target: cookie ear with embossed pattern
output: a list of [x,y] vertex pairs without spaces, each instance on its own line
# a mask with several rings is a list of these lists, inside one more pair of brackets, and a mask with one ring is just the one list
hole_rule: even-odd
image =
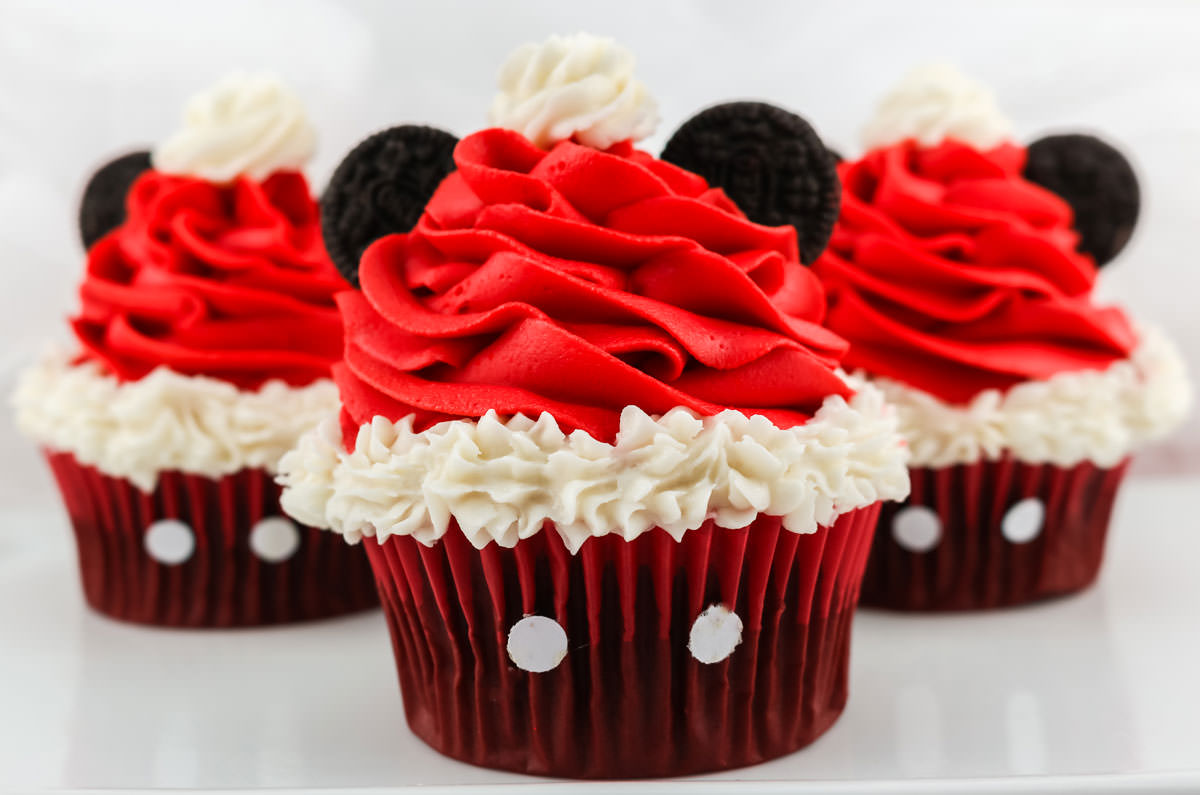
[[117,158],[107,163],[95,172],[85,187],[79,210],[79,226],[81,238],[85,249],[89,249],[102,237],[123,223],[126,215],[126,197],[134,181],[144,172],[151,169],[151,156],[149,151],[135,151]]
[[322,232],[328,253],[342,275],[357,288],[359,260],[366,248],[375,240],[390,234],[407,232],[415,226],[425,206],[442,180],[454,170],[453,152],[458,139],[449,133],[428,126],[402,125],[384,130],[362,141],[339,164],[321,198]]
[[808,121],[779,107],[759,102],[734,102],[714,106],[698,113],[678,129],[662,151],[662,159],[707,178],[710,184],[722,188],[752,221],[768,225],[793,225],[797,231],[801,259],[806,265],[814,262],[826,246],[839,212],[841,188],[836,169],[836,161]]
[[1140,191],[1137,177],[1129,161],[1115,148],[1094,136],[1081,134],[1047,136],[1029,145],[1024,177],[1059,195],[1073,208],[1075,225],[1081,236],[1079,250],[1095,258],[1097,266],[1102,266],[1113,259],[1128,242],[1136,225],[1140,209]]

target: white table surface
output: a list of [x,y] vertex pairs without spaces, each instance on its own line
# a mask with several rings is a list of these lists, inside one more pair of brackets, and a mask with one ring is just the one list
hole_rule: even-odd
[[[855,624],[850,704],[834,729],[807,750],[757,767],[680,782],[656,782],[652,791],[873,792],[1200,792],[1200,643],[1197,511],[1200,477],[1131,480],[1120,497],[1105,571],[1098,587],[1083,595],[1030,607],[977,615],[911,616],[862,611]],[[410,734],[404,722],[384,622],[379,612],[299,627],[236,631],[155,630],[123,625],[90,613],[82,604],[65,517],[55,505],[36,512],[0,514],[0,522],[25,528],[0,544],[0,790],[181,788],[246,790],[362,787],[422,791],[629,791],[624,784],[569,785],[475,768],[440,757]]]

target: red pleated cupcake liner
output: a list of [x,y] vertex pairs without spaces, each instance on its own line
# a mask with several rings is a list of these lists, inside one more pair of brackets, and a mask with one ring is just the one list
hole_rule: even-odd
[[[1084,462],[1072,467],[1025,463],[1007,457],[997,460],[939,468],[912,469],[912,492],[907,502],[884,505],[863,583],[862,604],[900,610],[972,610],[1018,605],[1086,589],[1098,577],[1115,496],[1129,464],[1127,459],[1109,470]],[[927,551],[915,551],[899,544],[894,533],[894,521],[910,506],[924,506],[938,515],[941,539]],[[1029,540],[1011,541],[1003,533],[1005,517],[1015,504],[1035,498],[1044,513],[1040,531]]]
[[[361,549],[347,545],[339,535],[296,524],[300,542],[289,558],[275,563],[256,556],[250,541],[252,529],[261,519],[285,515],[279,505],[280,488],[265,470],[248,469],[217,479],[170,471],[161,473],[154,492],[144,492],[125,479],[111,477],[80,463],[69,453],[47,451],[46,456],[57,481],[74,530],[85,597],[90,607],[113,618],[144,624],[184,627],[237,627],[301,621],[329,617],[370,608],[379,602],[369,562]],[[157,520],[176,519],[189,526],[196,546],[186,561],[172,564],[158,561],[147,550],[146,533]]]
[[[879,504],[840,516],[833,526],[805,536],[782,529],[780,518],[761,516],[748,527],[729,531],[707,523],[677,541],[658,527],[630,542],[615,536],[593,537],[573,556],[552,526],[508,549],[492,544],[476,550],[455,526],[432,548],[406,537],[364,541],[377,578],[390,631],[407,718],[413,732],[442,754],[473,764],[533,774],[581,778],[621,778],[678,775],[745,766],[790,753],[812,742],[834,722],[846,703],[850,628]],[[507,655],[508,632],[515,623],[530,614],[553,619],[566,631],[567,655],[550,671],[535,674],[515,666]],[[733,610],[743,623],[742,641],[724,661],[700,663],[689,651],[689,636],[696,616],[715,603]]]

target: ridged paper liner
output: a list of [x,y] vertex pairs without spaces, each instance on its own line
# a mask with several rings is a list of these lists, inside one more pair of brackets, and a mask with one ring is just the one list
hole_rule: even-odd
[[[411,729],[440,753],[474,764],[535,774],[587,778],[615,778],[677,775],[749,765],[792,752],[810,743],[832,724],[846,704],[849,630],[879,504],[841,516],[833,526],[805,536],[784,530],[778,518],[762,516],[745,529],[720,529],[710,522],[676,540],[657,528],[628,543],[615,535],[591,538],[572,556],[551,527],[507,550],[494,544],[476,550],[454,526],[433,548],[406,537],[364,541],[376,574],[392,640],[406,712]],[[568,650],[562,662],[546,673],[531,673],[513,665],[506,650],[509,629],[526,614],[552,618],[567,631]],[[741,642],[727,659],[710,665],[699,662],[689,653],[689,633],[699,613],[718,602],[734,610],[744,624]]]
[[[862,604],[901,610],[970,610],[1016,605],[1085,589],[1098,576],[1115,495],[1128,466],[1127,460],[1108,470],[1086,462],[1067,468],[1046,464],[1026,464],[1006,456],[998,461],[911,470],[912,492],[906,503],[889,503],[884,506],[863,584]],[[941,540],[926,552],[911,551],[898,544],[893,534],[893,521],[899,512],[912,505],[927,506],[937,514],[941,528]],[[1006,512],[1025,498],[1037,498],[1045,509],[1041,531],[1030,540],[1017,544],[1005,538],[1002,528]]]
[[[279,505],[280,488],[267,471],[247,469],[219,479],[163,471],[154,492],[145,493],[125,479],[109,477],[90,466],[80,465],[70,453],[50,452],[46,455],[63,496],[75,534],[86,601],[97,611],[118,619],[145,624],[194,627],[229,627],[304,621],[366,609],[379,603],[369,564],[361,548],[348,546],[338,535],[298,525],[300,545],[284,562],[268,562],[255,555],[249,541],[253,526],[262,518],[284,515]],[[176,564],[159,563],[145,550],[146,529],[160,519],[178,519],[192,528],[196,548],[186,561]]]

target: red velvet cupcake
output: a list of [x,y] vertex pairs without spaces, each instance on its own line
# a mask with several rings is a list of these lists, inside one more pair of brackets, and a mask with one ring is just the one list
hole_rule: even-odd
[[1122,310],[1097,303],[1091,295],[1099,267],[1116,255],[1131,235],[1138,215],[1138,182],[1128,162],[1113,148],[1090,136],[1060,134],[1023,146],[1015,144],[989,93],[946,66],[916,70],[884,104],[867,131],[869,150],[861,159],[840,164],[844,203],[831,243],[814,268],[829,293],[829,326],[852,344],[844,363],[870,377],[896,407],[912,452],[913,493],[906,504],[885,507],[864,584],[863,603],[901,609],[973,609],[1017,604],[1083,589],[1097,577],[1114,497],[1133,450],[1176,426],[1186,413],[1191,394],[1178,353],[1158,330],[1133,324]]
[[837,184],[832,160],[806,122],[775,107],[745,102],[709,109],[681,128],[667,148],[673,159],[703,165],[704,176],[637,150],[632,141],[650,133],[656,114],[626,51],[608,40],[582,35],[525,46],[505,64],[491,127],[458,142],[430,128],[398,127],[366,140],[340,165],[323,200],[326,246],[362,289],[338,296],[347,331],[344,361],[334,369],[342,410],[281,463],[285,507],[296,519],[363,541],[380,585],[410,727],[443,754],[480,765],[546,775],[595,778],[675,775],[747,765],[794,751],[825,732],[845,706],[850,625],[879,505],[907,494],[905,455],[890,412],[873,389],[846,381],[835,370],[846,344],[821,327],[825,296],[801,255],[824,245],[836,214]]
[[19,427],[44,447],[74,527],[85,596],[93,608],[112,617],[141,623],[180,626],[239,626],[318,618],[369,607],[377,601],[366,556],[282,515],[274,473],[279,457],[338,403],[329,368],[341,355],[342,330],[333,295],[347,287],[323,249],[317,205],[299,169],[310,157],[315,137],[297,98],[272,78],[233,76],[189,103],[184,129],[153,152],[127,155],[98,170],[85,191],[80,221],[88,257],[79,313],[71,320],[77,343],[75,353],[50,354],[23,374],[15,398]]

